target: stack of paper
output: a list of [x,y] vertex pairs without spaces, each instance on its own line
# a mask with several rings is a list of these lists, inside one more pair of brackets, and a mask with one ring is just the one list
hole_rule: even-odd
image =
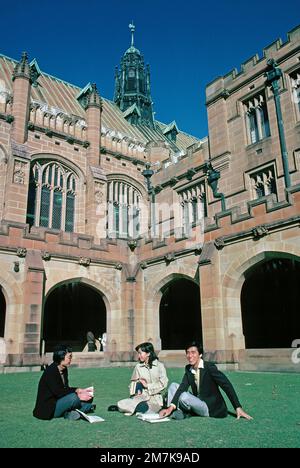
[[137,413],[137,418],[147,422],[154,423],[158,423],[168,421],[170,421],[170,418],[166,417],[161,417],[160,418],[159,413],[150,412],[146,412],[148,413]]

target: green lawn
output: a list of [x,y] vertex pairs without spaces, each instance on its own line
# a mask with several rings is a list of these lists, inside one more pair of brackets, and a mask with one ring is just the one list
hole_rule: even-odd
[[[69,421],[62,419],[43,421],[35,419],[32,414],[40,372],[7,374],[0,374],[0,447],[69,447],[133,448],[137,447],[148,448],[251,447],[300,447],[300,376],[296,374],[228,372],[227,374],[235,387],[245,410],[254,417],[254,421],[238,420],[231,416],[224,419],[202,418],[193,417],[182,421],[173,421],[162,424],[151,424],[113,412],[107,412],[107,407],[118,400],[127,396],[128,384],[132,369],[124,368],[88,369],[74,369],[69,370],[70,384],[76,386],[95,386],[95,402],[97,406],[96,414],[105,418],[105,422],[97,424],[90,424],[82,420],[76,421]],[[180,381],[183,369],[167,369],[170,381]]]

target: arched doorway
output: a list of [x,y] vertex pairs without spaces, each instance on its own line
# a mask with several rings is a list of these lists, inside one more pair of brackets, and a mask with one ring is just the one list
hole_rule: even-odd
[[86,343],[86,335],[88,331],[92,331],[97,338],[106,331],[106,308],[102,296],[97,290],[90,286],[79,282],[69,282],[60,285],[50,292],[46,300],[44,310],[43,331],[42,335],[45,342],[45,352],[50,352],[59,343],[66,343],[72,346],[73,351],[82,351]]
[[6,310],[6,303],[4,295],[0,285],[0,337],[4,337],[5,328]]
[[294,259],[288,258],[274,258],[254,266],[245,275],[245,281],[242,288],[241,295],[241,305],[243,326],[243,330],[245,338],[245,344],[247,349],[263,348],[287,348],[291,347],[292,341],[298,337],[300,326],[300,315],[299,311],[300,295],[300,262]]
[[184,349],[187,343],[192,340],[202,341],[202,328],[201,319],[200,296],[200,289],[198,285],[191,280],[183,278],[179,278],[173,280],[162,288],[162,296],[160,304],[160,328],[161,346],[163,350],[169,350]]

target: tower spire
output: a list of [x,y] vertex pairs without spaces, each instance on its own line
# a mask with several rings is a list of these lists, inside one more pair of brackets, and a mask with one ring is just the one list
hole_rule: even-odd
[[129,28],[131,32],[131,47],[134,47],[134,38],[135,26],[133,22],[133,19],[129,25]]
[[150,90],[150,76],[149,67],[145,68],[144,59],[140,51],[134,45],[134,38],[135,26],[131,20],[129,27],[131,34],[131,45],[124,54],[121,60],[121,70],[117,66],[115,74],[115,86],[114,101],[123,113],[127,121],[134,125],[145,125],[154,128],[153,112],[151,95]]

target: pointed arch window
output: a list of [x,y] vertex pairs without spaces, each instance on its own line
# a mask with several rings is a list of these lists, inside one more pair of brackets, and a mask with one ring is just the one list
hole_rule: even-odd
[[291,75],[291,83],[292,87],[293,101],[295,104],[297,119],[298,120],[300,120],[300,69],[299,69]]
[[248,139],[248,143],[251,144],[256,143],[261,140],[270,136],[270,127],[267,106],[265,95],[262,91],[260,94],[258,94],[244,103],[245,109],[247,127]]
[[110,181],[108,185],[108,236],[114,238],[116,237],[121,238],[135,238],[139,236],[140,230],[140,215],[142,199],[141,193],[132,185],[127,182],[119,180]]
[[28,200],[27,213],[27,223],[31,226],[39,226],[62,230],[70,232],[74,231],[75,208],[77,179],[74,173],[67,167],[57,162],[40,161],[36,161],[31,168],[30,176]]
[[182,210],[183,228],[185,233],[189,233],[190,230],[193,225],[205,217],[207,217],[207,205],[206,192],[205,181],[200,181],[195,184],[185,188],[178,193],[181,206],[182,206]]

